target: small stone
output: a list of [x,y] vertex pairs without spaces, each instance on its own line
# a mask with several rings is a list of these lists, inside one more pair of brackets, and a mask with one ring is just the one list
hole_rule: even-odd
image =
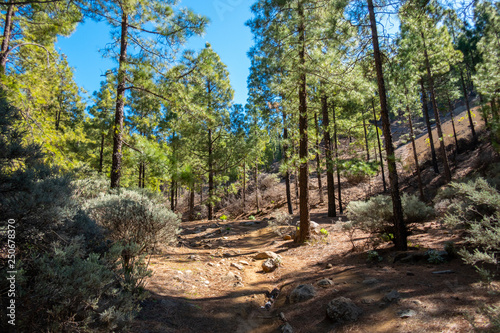
[[323,279],[319,281],[318,281],[317,285],[324,288],[328,288],[334,285],[333,281],[327,278],[326,278],[324,279]]
[[278,266],[274,259],[268,259],[262,263],[262,268],[265,273],[271,272],[275,270]]
[[241,260],[238,262],[243,265],[247,265],[248,267],[249,263],[247,261]]
[[206,280],[205,280],[202,282],[206,285],[209,285],[210,283],[210,281]]
[[231,263],[231,267],[234,267],[238,269],[239,270],[243,270],[244,268],[243,266],[237,263]]
[[373,299],[369,298],[365,298],[360,301],[364,304],[372,304],[376,301]]
[[332,320],[337,323],[344,323],[356,321],[363,311],[357,306],[354,303],[351,299],[343,297],[338,297],[328,303],[327,308],[327,316]]
[[285,235],[283,238],[283,240],[288,241],[286,240],[290,240],[293,238],[289,235]]
[[311,285],[310,284],[306,284],[304,285],[300,285],[298,286],[291,292],[290,297],[290,302],[293,303],[297,303],[309,300],[316,296],[316,292],[315,288]]
[[237,281],[239,282],[234,283],[233,287],[237,288],[240,287],[244,287],[244,285],[241,281]]
[[272,258],[270,259],[275,259],[279,257],[280,256],[271,251],[265,251],[263,252],[259,252],[256,256],[255,254],[254,259],[260,260],[267,259]]
[[329,269],[333,268],[333,265],[329,263],[329,264],[326,265],[326,268]]
[[280,328],[281,332],[282,333],[292,333],[294,332],[292,326],[288,323],[283,324]]
[[215,267],[216,265],[214,263],[210,262],[206,264],[210,266],[212,267]]
[[184,274],[189,275],[193,273],[191,270],[186,270],[184,273]]
[[413,317],[417,314],[416,311],[410,309],[406,309],[404,310],[398,311],[397,314],[400,318],[408,318]]
[[401,295],[396,290],[392,290],[383,297],[383,300],[390,303],[390,302],[397,301],[401,298]]
[[380,282],[378,279],[374,278],[368,278],[366,279],[362,282],[362,283],[366,285],[371,285],[376,284]]

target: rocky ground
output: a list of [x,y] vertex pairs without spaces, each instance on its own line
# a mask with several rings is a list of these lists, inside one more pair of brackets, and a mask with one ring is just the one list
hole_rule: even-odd
[[[325,204],[318,203],[318,198],[313,196],[311,219],[328,232],[327,236],[320,234],[310,244],[299,246],[275,232],[280,229],[285,235],[294,228],[277,228],[272,218],[278,209],[268,206],[256,220],[206,221],[184,222],[177,246],[163,248],[160,254],[152,256],[150,266],[153,273],[147,284],[151,297],[143,302],[141,311],[129,332],[218,332],[439,332],[458,332],[487,331],[489,322],[482,310],[486,304],[500,305],[500,285],[497,280],[485,286],[473,268],[463,264],[460,258],[445,257],[446,261],[431,263],[425,253],[430,249],[442,252],[445,242],[452,241],[457,247],[464,243],[460,232],[447,230],[437,219],[420,224],[409,237],[411,251],[403,253],[394,252],[389,242],[377,248],[378,256],[370,256],[366,242],[369,235],[358,233],[351,237],[340,229],[346,217],[328,218]],[[455,178],[459,178],[473,171],[484,156],[491,158],[492,148],[485,144],[482,148],[459,155],[453,165]],[[353,186],[345,185],[346,201],[361,199],[381,191],[381,176],[366,183]],[[441,184],[441,179],[428,168],[423,173],[429,197]],[[412,171],[404,176],[403,188],[410,191],[416,186]],[[398,150],[402,170],[410,152],[407,144]],[[417,149],[426,149],[425,137],[421,137]],[[278,201],[273,207],[284,207]],[[259,259],[268,256],[271,260]]]

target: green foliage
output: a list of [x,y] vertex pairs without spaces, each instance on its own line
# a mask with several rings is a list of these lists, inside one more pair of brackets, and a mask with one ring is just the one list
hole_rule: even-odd
[[255,220],[256,219],[255,216],[251,215],[247,218],[250,220]]
[[373,250],[367,252],[367,261],[372,262],[381,262],[383,259],[383,257],[379,255],[379,253],[377,251]]
[[356,159],[352,159],[348,160],[340,160],[338,163],[338,169],[340,170],[344,177],[346,177],[349,182],[353,184],[358,184],[366,180],[367,178],[375,176],[378,172],[379,168],[379,164],[376,162],[369,162],[363,161]]
[[223,215],[218,218],[223,221],[224,221],[228,219],[229,218],[225,215]]
[[[354,201],[350,202],[346,209],[347,213],[347,217],[351,220],[352,228],[361,230],[369,233],[375,236],[374,240],[381,239],[384,241],[394,240],[393,210],[391,197],[384,195],[380,195],[371,198],[367,201]],[[405,220],[407,224],[416,223],[424,221],[431,217],[435,211],[432,208],[427,206],[422,202],[416,196],[412,195],[403,194],[401,198]]]
[[487,271],[482,265],[487,264],[498,265],[498,253],[500,249],[500,193],[494,188],[483,178],[477,178],[476,180],[472,180],[465,183],[450,183],[450,189],[441,194],[440,198],[451,200],[448,212],[444,218],[444,222],[448,225],[454,227],[463,227],[467,229],[469,235],[465,238],[473,248],[460,250],[459,253],[467,264],[474,265],[478,270]]
[[325,236],[328,236],[329,234],[327,230],[323,228],[321,228],[320,233]]
[[87,211],[91,217],[110,232],[110,236],[113,240],[124,242],[124,244],[136,244],[140,246],[139,254],[145,250],[152,249],[159,243],[166,244],[172,243],[176,238],[180,221],[176,214],[175,214],[157,201],[146,195],[137,191],[124,189],[120,191],[108,193],[88,201],[85,205]]
[[445,259],[441,256],[439,252],[435,250],[429,250],[425,253],[428,257],[427,261],[432,264],[439,264],[445,262]]

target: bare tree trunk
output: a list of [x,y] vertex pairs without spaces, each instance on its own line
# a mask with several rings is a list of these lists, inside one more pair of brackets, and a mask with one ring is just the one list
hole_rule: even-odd
[[[338,152],[338,142],[337,133],[336,112],[335,105],[336,104],[332,103],[333,114],[334,132],[334,142],[335,156],[338,164],[339,153]],[[343,214],[342,197],[341,191],[341,187],[340,172],[338,166],[337,167],[337,174],[338,194],[339,210],[340,214]]]
[[214,186],[214,181],[213,160],[213,156],[212,135],[212,131],[210,128],[208,131],[208,159],[209,181],[209,189],[207,205],[208,211],[208,220],[212,220],[213,218],[213,206],[212,202],[214,193],[213,194]]
[[455,156],[457,155],[458,151],[458,141],[455,124],[454,117],[454,113],[453,106],[450,99],[448,93],[447,95],[447,99],[450,111],[450,114],[452,125],[454,135],[455,145]]
[[193,221],[194,219],[194,205],[195,197],[194,182],[191,186],[190,191],[189,209],[189,220]]
[[99,167],[98,172],[101,173],[103,172],[103,162],[104,150],[105,134],[102,134],[101,132],[101,141],[99,155]]
[[422,40],[423,38],[424,54],[425,60],[431,98],[435,116],[438,134],[440,145],[441,156],[444,168],[444,172],[446,181],[449,182],[451,181],[451,172],[449,166],[448,159],[445,146],[444,138],[441,126],[440,116],[439,111],[437,105],[434,86],[434,80],[431,71],[429,59],[427,51],[426,44],[425,36],[423,32],[421,32]]
[[124,111],[125,101],[126,79],[126,73],[125,66],[127,59],[127,42],[128,20],[127,14],[124,11],[122,15],[121,30],[120,51],[118,75],[117,92],[115,115],[115,120],[113,130],[113,153],[111,175],[111,188],[115,188],[120,187],[122,160],[123,131]]
[[246,210],[246,162],[244,162],[243,167],[243,191],[242,195],[243,207],[243,212],[247,211]]
[[370,155],[368,139],[366,124],[365,115],[365,111],[366,110],[362,109],[363,127],[364,131],[364,135],[366,147],[366,155],[367,153],[366,159],[368,163],[370,160]]
[[175,204],[174,200],[175,192],[175,181],[172,177],[171,183],[170,194],[170,200],[171,210],[174,211],[175,209]]
[[376,112],[375,107],[374,100],[372,97],[372,106],[374,118],[375,130],[377,135],[377,139],[379,152],[381,171],[382,175],[383,187],[385,193],[387,190],[385,174],[384,167],[383,159],[381,142],[380,137],[378,130],[378,121],[376,116]]
[[12,27],[13,23],[13,18],[15,11],[14,5],[11,3],[9,3],[6,14],[4,27],[3,38],[1,46],[0,55],[0,76],[5,74],[6,69],[6,65],[9,51],[9,46],[11,38]]
[[425,198],[423,190],[423,185],[421,177],[421,172],[420,170],[418,156],[416,148],[415,138],[412,120],[411,112],[409,106],[407,105],[408,120],[409,122],[410,132],[413,150],[413,153],[416,167],[420,197],[421,201],[425,201]]
[[381,107],[381,115],[387,155],[387,161],[389,173],[389,177],[391,188],[391,194],[393,206],[395,245],[397,250],[403,251],[407,251],[407,236],[406,227],[403,216],[403,212],[399,188],[398,176],[396,166],[396,161],[390,126],[389,114],[386,97],[386,91],[382,67],[382,61],[379,46],[375,14],[372,0],[367,0],[369,12],[372,35],[372,40],[374,51],[374,57],[377,76],[378,87]]
[[319,198],[319,202],[322,203],[324,202],[322,187],[321,172],[320,154],[319,135],[320,135],[319,131],[319,127],[317,114],[316,112],[314,113],[316,132],[316,151],[317,149],[316,158],[316,167],[318,183]]
[[288,213],[293,214],[292,200],[291,197],[290,174],[288,167],[288,132],[286,120],[286,114],[283,108],[282,110],[283,126],[283,138],[284,142],[283,147],[284,162],[287,168],[285,175],[286,194],[287,202]]
[[256,158],[255,170],[254,179],[256,188],[255,192],[255,196],[256,202],[257,213],[260,212],[259,192],[258,175],[258,158]]
[[432,163],[435,173],[439,174],[440,172],[438,166],[437,160],[434,143],[429,113],[427,102],[427,93],[425,89],[423,79],[420,80],[420,81],[422,96],[422,100],[423,112],[426,123],[426,125],[428,133],[428,137],[431,150],[431,153]]
[[306,62],[305,20],[304,5],[303,0],[300,0],[298,6],[298,12],[300,20],[298,32],[300,48],[299,55],[301,71],[299,82],[299,134],[300,140],[299,151],[300,165],[299,169],[300,177],[299,183],[300,189],[300,230],[297,241],[299,243],[303,243],[310,239],[311,234],[310,227],[309,196],[309,190],[308,155],[308,136],[307,132],[308,128],[307,105],[307,80],[304,67]]
[[325,155],[327,170],[326,169],[327,177],[327,188],[328,210],[328,217],[335,217],[336,215],[335,191],[334,184],[333,163],[332,158],[332,148],[330,132],[329,125],[328,102],[327,97],[323,95],[322,99],[322,123],[324,136],[325,148]]
[[[478,142],[478,138],[472,118],[468,96],[464,78],[463,76],[463,72],[460,68],[461,83],[467,109],[469,119],[469,123],[473,140],[474,146],[476,146]],[[451,112],[453,113],[453,109]]]

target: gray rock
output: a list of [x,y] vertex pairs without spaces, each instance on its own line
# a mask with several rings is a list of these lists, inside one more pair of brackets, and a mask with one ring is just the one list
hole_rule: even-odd
[[279,257],[280,256],[275,253],[271,251],[265,251],[263,252],[259,252],[256,256],[255,254],[254,259],[259,260],[270,259],[268,258],[275,259]]
[[397,314],[400,318],[408,318],[416,316],[417,312],[413,310],[409,309],[405,309],[405,310],[398,311]]
[[288,323],[286,323],[280,327],[281,333],[292,333],[294,332],[292,326]]
[[231,263],[231,267],[234,267],[238,269],[239,270],[243,270],[244,268],[241,264],[235,263]]
[[188,259],[197,261],[201,261],[202,258],[200,256],[196,255],[192,255],[188,256]]
[[315,288],[311,285],[310,284],[306,284],[304,285],[300,285],[298,286],[291,292],[290,297],[290,302],[293,303],[297,303],[309,300],[316,296],[316,292]]
[[371,285],[376,284],[380,282],[378,279],[374,278],[368,278],[364,280],[363,281],[362,283],[366,285]]
[[328,288],[334,285],[333,281],[327,278],[326,278],[317,282],[317,285],[324,288]]
[[234,283],[233,287],[237,288],[242,287],[244,287],[244,285],[241,281],[237,281],[239,282]]
[[397,301],[401,298],[401,296],[398,291],[394,290],[391,290],[390,292],[386,294],[383,298],[383,300],[390,303],[390,302]]
[[356,321],[363,312],[359,307],[355,305],[351,299],[343,297],[338,297],[328,303],[326,312],[328,317],[329,318],[336,323],[346,323]]

